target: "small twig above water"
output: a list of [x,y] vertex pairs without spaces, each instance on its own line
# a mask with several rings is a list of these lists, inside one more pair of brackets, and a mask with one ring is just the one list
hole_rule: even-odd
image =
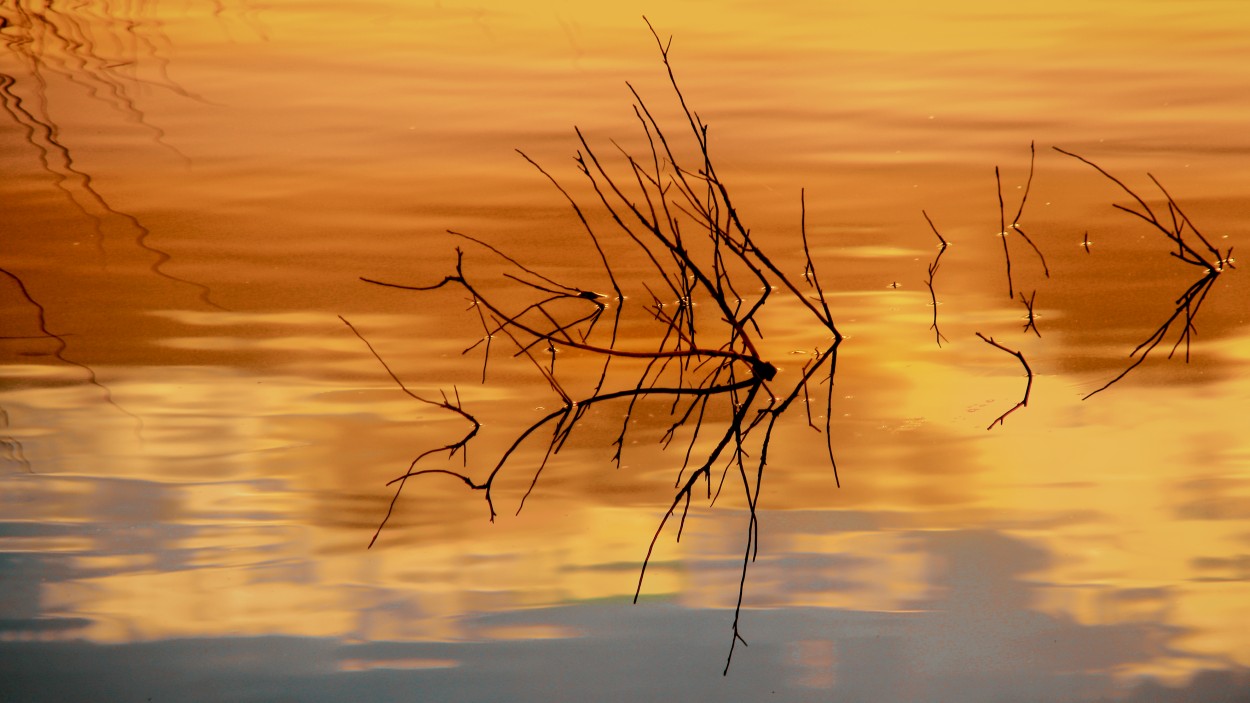
[[996,425],[1002,425],[1007,417],[1019,409],[1027,406],[1031,390],[1033,378],[1033,373],[1022,353],[1011,349],[997,342],[991,337],[987,337],[976,331],[977,336],[987,343],[1016,357],[1021,363],[1027,375],[1027,382],[1023,396],[1019,402],[1001,415],[987,426],[987,431],[991,429]]
[[931,296],[931,305],[933,309],[932,321],[930,329],[934,331],[937,345],[941,347],[943,341],[947,341],[939,330],[937,312],[938,304],[934,288],[934,277],[939,267],[941,259],[948,246],[948,242],[942,236],[926,212],[922,210],[922,214],[940,243],[940,248],[932,263],[928,264],[928,276],[926,284]]
[[1049,279],[1049,268],[1041,251],[1020,225],[1021,218],[1030,193],[1035,167],[1035,142],[1030,142],[1030,163],[1028,176],[1017,212],[1008,225],[1005,216],[1005,205],[1002,190],[1001,178],[999,168],[995,166],[995,173],[1000,214],[1000,228],[999,235],[1002,239],[1007,279],[1010,298],[1015,298],[1014,285],[1012,275],[1010,253],[1008,243],[1009,235],[1013,232],[1017,233],[1026,241],[1036,254],[1042,266],[1044,274]]
[[1026,322],[1023,328],[1025,332],[1031,330],[1039,337],[1041,336],[1036,324],[1037,315],[1035,314],[1034,307],[1036,295],[1037,291],[1035,289],[1027,299],[1021,291],[1019,298],[1025,307],[1027,313]]
[[[1185,361],[1189,361],[1190,344],[1196,329],[1194,319],[1218,277],[1235,266],[1231,247],[1222,253],[1202,234],[1158,180],[1151,174],[1146,174],[1165,199],[1166,213],[1160,215],[1139,195],[1121,180],[1093,162],[1081,156],[1054,146],[1056,151],[1076,159],[1092,167],[1131,197],[1135,205],[1126,206],[1116,203],[1114,207],[1140,219],[1162,234],[1176,246],[1171,256],[1201,271],[1200,277],[1175,299],[1175,307],[1170,315],[1142,342],[1130,352],[1129,357],[1135,359],[1126,369],[1096,390],[1086,395],[1085,400],[1109,388],[1143,363],[1147,357],[1166,337],[1173,324],[1180,322],[1181,328],[1167,357],[1171,359],[1183,342],[1185,349]],[[1088,234],[1085,247],[1088,252]]]

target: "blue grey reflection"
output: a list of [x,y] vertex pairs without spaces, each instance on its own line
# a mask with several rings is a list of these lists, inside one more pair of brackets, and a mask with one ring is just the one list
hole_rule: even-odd
[[[494,640],[487,636],[460,642],[349,642],[337,639],[284,637],[194,638],[112,645],[67,639],[86,619],[50,617],[39,604],[40,583],[76,577],[61,555],[7,553],[0,557],[0,700],[30,702],[80,700],[275,701],[507,700],[520,701],[640,700],[742,701],[769,700],[1036,702],[1127,700],[1137,703],[1188,700],[1247,701],[1250,673],[1214,659],[1183,688],[1145,680],[1124,700],[1112,675],[1114,671],[1166,658],[1195,659],[1183,650],[1181,630],[1149,620],[1092,626],[1035,609],[1041,584],[1028,579],[1048,566],[1049,555],[1023,539],[995,531],[906,532],[907,540],[931,563],[931,593],[898,613],[802,607],[746,612],[750,649],[725,679],[719,675],[729,623],[725,610],[693,610],[662,602],[597,602],[469,617],[466,631],[484,633],[509,628],[543,627],[577,635],[539,639]],[[785,566],[815,574],[831,564],[855,572],[843,556],[808,554],[789,557]],[[1168,589],[1129,589],[1107,593],[1110,600],[1167,603]],[[63,532],[64,527],[3,526],[7,537]],[[397,617],[401,612],[370,612],[361,617]]]

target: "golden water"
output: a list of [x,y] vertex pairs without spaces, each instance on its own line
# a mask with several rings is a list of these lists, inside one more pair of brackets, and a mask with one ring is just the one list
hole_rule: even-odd
[[[1190,359],[1167,357],[1176,329],[1142,366],[1103,393],[1081,400],[1124,369],[1194,276],[1157,231],[1111,206],[1131,203],[1115,185],[1051,146],[1088,156],[1159,206],[1154,173],[1216,247],[1244,247],[1250,187],[1250,12],[1230,2],[855,2],[607,4],[539,3],[77,2],[7,1],[0,38],[0,355],[0,699],[47,700],[155,696],[208,700],[297,700],[686,698],[828,700],[1087,700],[1144,693],[1143,676],[1175,687],[1237,687],[1250,663],[1250,345],[1246,272],[1222,274],[1200,311]],[[800,273],[799,192],[805,188],[808,235],[844,342],[835,383],[833,440],[843,487],[836,488],[818,436],[800,416],[775,439],[761,501],[761,554],[747,573],[742,631],[748,642],[723,680],[746,518],[732,501],[696,508],[678,545],[665,533],[637,606],[629,606],[648,541],[668,504],[679,458],[655,449],[665,419],[644,417],[619,471],[610,462],[615,426],[607,409],[551,466],[518,516],[533,456],[504,478],[494,525],[480,496],[438,477],[409,484],[377,546],[365,549],[409,460],[461,432],[458,418],[408,399],[338,316],[350,319],[412,390],[429,398],[454,388],[485,426],[469,464],[484,469],[519,429],[559,402],[532,368],[498,356],[484,386],[478,353],[460,354],[482,331],[459,292],[409,293],[362,284],[360,276],[419,285],[451,273],[457,230],[493,242],[537,268],[601,287],[580,226],[558,192],[513,150],[521,148],[586,200],[574,163],[576,124],[602,153],[642,148],[627,79],[675,134],[682,124],[644,13],[666,39],[686,98],[711,127],[712,155],[757,238]],[[1031,141],[1037,144],[1036,173],[1020,223],[1048,257],[1049,279],[1023,244],[1012,239],[1015,291],[1036,291],[1039,337],[1023,330],[1025,307],[1007,297],[994,170],[1000,166],[1009,219],[1025,190]],[[781,308],[766,351],[787,377],[825,340]],[[944,345],[935,344],[926,269],[938,252],[923,209],[951,243],[934,280]],[[1028,406],[985,428],[1019,399],[1025,379],[1018,361],[976,338],[978,331],[1024,353],[1035,375]],[[470,267],[498,272],[488,252],[468,247]]]

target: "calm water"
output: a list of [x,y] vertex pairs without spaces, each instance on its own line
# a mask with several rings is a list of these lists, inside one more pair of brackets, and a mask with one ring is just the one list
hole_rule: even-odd
[[[1215,247],[1243,249],[1250,212],[1250,13],[1239,2],[852,2],[615,4],[593,11],[581,3],[76,2],[5,0],[0,40],[0,699],[5,701],[706,700],[972,701],[1243,700],[1250,696],[1250,284],[1241,268],[1218,277],[1199,313],[1188,364],[1172,330],[1145,363],[1107,391],[1082,401],[1133,362],[1127,354],[1166,320],[1195,275],[1158,231],[1111,206],[1133,204],[1114,184],[1052,145],[1094,160],[1166,213],[1153,173]],[[580,226],[560,194],[513,150],[524,149],[588,205],[595,196],[577,178],[575,124],[605,154],[643,149],[627,79],[675,134],[681,118],[643,14],[674,44],[670,56],[688,101],[711,126],[712,154],[755,238],[798,276],[800,189],[805,189],[808,236],[843,343],[835,382],[832,424],[841,488],[800,408],[774,439],[760,502],[760,554],[747,573],[739,647],[724,678],[748,514],[735,498],[694,507],[680,544],[662,536],[637,605],[630,604],[648,543],[672,497],[679,452],[659,450],[667,409],[641,411],[620,470],[610,461],[621,408],[604,407],[559,455],[517,516],[537,455],[526,455],[498,487],[494,525],[480,496],[445,478],[410,482],[378,544],[366,548],[409,461],[464,431],[458,417],[406,397],[339,315],[349,320],[416,394],[455,390],[484,425],[468,466],[484,472],[518,431],[560,403],[534,368],[497,352],[481,385],[480,324],[461,292],[412,293],[362,284],[360,276],[421,285],[451,273],[460,231],[493,243],[550,275],[603,287]],[[1007,296],[994,169],[999,166],[1009,219],[1023,196],[1034,141],[1037,167],[1020,224],[1043,252],[1051,275],[1012,233],[1013,292],[1036,293],[1037,335],[1025,330],[1026,307]],[[762,353],[792,378],[827,337],[779,304]],[[936,344],[927,279],[938,247],[922,209],[951,243],[933,280],[943,345]],[[1034,375],[1028,406],[985,429],[1020,399],[1026,379],[1019,361],[975,337],[978,331],[1025,356]],[[488,250],[466,245],[466,263],[486,281],[504,271]]]

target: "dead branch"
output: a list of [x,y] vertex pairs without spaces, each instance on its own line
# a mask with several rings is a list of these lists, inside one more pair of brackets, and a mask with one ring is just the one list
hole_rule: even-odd
[[[1107,389],[1143,363],[1151,352],[1165,339],[1173,324],[1180,322],[1180,330],[1167,358],[1171,359],[1182,343],[1185,347],[1185,361],[1189,361],[1190,343],[1196,330],[1194,319],[1218,277],[1227,270],[1235,268],[1231,247],[1223,252],[1211,244],[1186,215],[1170,194],[1152,174],[1146,174],[1165,199],[1166,215],[1161,216],[1139,195],[1121,180],[1088,159],[1058,147],[1052,147],[1057,151],[1089,165],[1131,197],[1136,206],[1126,206],[1116,203],[1113,207],[1141,219],[1166,237],[1176,247],[1169,255],[1201,271],[1199,278],[1175,299],[1175,307],[1170,315],[1141,343],[1130,352],[1129,357],[1135,359],[1126,369],[1099,388],[1086,395],[1087,399]],[[1088,233],[1085,244],[1088,252]]]
[[[633,86],[634,113],[648,145],[638,157],[611,143],[624,168],[610,161],[580,129],[574,129],[579,148],[574,163],[593,197],[582,203],[553,175],[524,153],[520,155],[552,184],[569,205],[597,255],[603,281],[614,293],[615,310],[608,316],[606,296],[545,274],[477,237],[452,233],[486,249],[511,269],[496,279],[480,280],[470,273],[465,250],[457,248],[454,270],[435,282],[415,286],[361,277],[367,283],[429,295],[445,294],[444,289],[462,289],[482,322],[484,337],[465,351],[498,337],[515,348],[514,357],[526,357],[558,398],[561,406],[521,429],[494,462],[480,469],[427,467],[423,460],[438,454],[450,459],[476,436],[479,424],[456,400],[432,401],[408,390],[373,349],[369,349],[403,391],[415,399],[461,415],[473,425],[461,439],[419,454],[391,484],[397,485],[391,506],[374,536],[380,535],[408,479],[437,474],[453,477],[484,496],[492,522],[496,515],[496,478],[530,451],[536,456],[528,488],[518,502],[518,512],[535,492],[541,475],[593,407],[619,406],[623,416],[610,461],[620,467],[633,412],[643,399],[664,399],[674,420],[661,439],[661,449],[669,449],[683,427],[691,432],[677,469],[672,497],[653,534],[641,565],[635,599],[640,595],[654,551],[673,517],[678,517],[674,538],[679,541],[698,485],[712,506],[721,490],[712,491],[713,471],[721,471],[720,484],[735,474],[748,511],[744,552],[726,671],[741,637],[740,621],[749,567],[758,553],[758,503],[774,429],[802,397],[808,426],[823,434],[836,485],[840,485],[832,444],[832,387],[840,336],[812,256],[806,225],[805,193],[801,191],[799,236],[803,259],[802,288],[753,237],[712,163],[707,126],[688,106],[668,59],[671,45],[650,28],[686,123],[685,135],[668,133]],[[764,302],[781,298],[806,311],[814,328],[832,337],[830,343],[804,366],[798,377],[778,386],[777,367],[762,353]],[[590,392],[577,393],[554,358],[562,350],[601,361],[598,381]],[[649,263],[649,273],[628,283],[644,291],[649,303],[634,303],[614,269],[615,257],[631,249]],[[628,346],[619,334],[627,305],[648,315],[653,325],[650,337],[631,334]],[[823,430],[811,421],[809,387],[814,383],[827,383]],[[728,424],[714,426],[706,421],[714,404],[733,408]],[[687,165],[678,154],[693,146],[694,157]],[[544,350],[554,356],[549,365],[536,358]],[[609,375],[609,364],[621,369]]]
[[1008,284],[1010,298],[1015,298],[1014,287],[1011,270],[1011,264],[1008,240],[1010,233],[1015,232],[1019,234],[1033,250],[1039,259],[1045,276],[1049,279],[1049,270],[1042,252],[1022,228],[1020,222],[1029,194],[1034,174],[1035,160],[1035,142],[1030,142],[1030,167],[1024,191],[1017,211],[1010,224],[1006,221],[1000,173],[999,168],[995,166],[995,173],[1000,214],[1000,227],[999,236],[1002,240]]
[[1027,332],[1031,330],[1040,338],[1040,332],[1036,326],[1037,315],[1035,313],[1034,309],[1036,293],[1035,289],[1027,299],[1021,291],[1019,298],[1025,307],[1027,315],[1025,324],[1023,327],[1023,331]]
[[1002,414],[987,426],[987,431],[991,429],[996,425],[1002,425],[1007,416],[1019,409],[1027,406],[1033,379],[1033,373],[1022,353],[1008,348],[997,342],[992,337],[988,338],[979,332],[975,332],[977,336],[987,343],[1016,357],[1022,364],[1027,375],[1026,387],[1022,398],[1017,404]]
[[940,248],[932,263],[928,267],[928,277],[926,283],[931,296],[931,305],[933,309],[933,319],[930,327],[935,333],[937,346],[941,347],[942,341],[948,341],[940,331],[938,324],[937,311],[938,303],[933,285],[935,275],[939,267],[941,258],[948,246],[948,242],[942,236],[926,212],[922,210],[922,214],[940,243]]

